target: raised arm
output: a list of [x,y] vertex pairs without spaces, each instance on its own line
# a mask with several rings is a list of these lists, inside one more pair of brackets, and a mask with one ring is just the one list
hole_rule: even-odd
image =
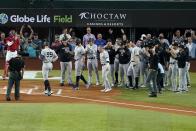
[[24,38],[23,34],[24,26],[23,24],[20,30],[20,37],[23,38]]
[[34,32],[31,26],[29,24],[28,27],[29,28],[31,32],[29,38],[32,39]]

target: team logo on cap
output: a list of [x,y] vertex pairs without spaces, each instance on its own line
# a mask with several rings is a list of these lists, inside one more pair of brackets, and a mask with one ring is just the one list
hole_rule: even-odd
[[1,13],[0,16],[0,23],[2,24],[6,24],[8,21],[8,15],[3,13]]

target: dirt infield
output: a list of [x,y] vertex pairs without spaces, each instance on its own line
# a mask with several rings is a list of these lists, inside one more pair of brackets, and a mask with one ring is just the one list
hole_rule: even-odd
[[43,88],[43,83],[42,81],[34,80],[25,80],[21,82],[21,100],[19,101],[14,101],[14,100],[10,102],[5,101],[5,95],[7,83],[7,81],[1,81],[0,84],[0,103],[92,103],[108,105],[127,108],[132,109],[136,109],[154,111],[172,113],[185,115],[196,116],[196,109],[194,108],[188,108],[163,104],[148,103],[142,102],[129,101],[123,100],[118,100],[114,98],[122,93],[121,92],[120,89],[113,88],[112,92],[107,93],[103,93],[99,91],[103,88],[100,86],[93,86],[92,85],[90,89],[86,89],[83,85],[79,88],[81,89],[76,91],[67,85],[64,87],[60,87],[58,81],[51,81],[51,84],[53,92],[54,92],[52,96],[45,96],[43,92],[44,86]]

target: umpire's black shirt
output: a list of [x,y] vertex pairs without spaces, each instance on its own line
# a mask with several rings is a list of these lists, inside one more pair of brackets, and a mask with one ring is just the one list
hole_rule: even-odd
[[130,61],[131,56],[131,52],[130,51],[127,47],[123,48],[120,47],[116,52],[116,54],[119,54],[119,63],[122,64],[128,64]]
[[106,47],[105,49],[108,53],[109,54],[110,64],[114,64],[115,57],[116,53],[115,55],[115,49],[114,51],[113,47]]
[[158,61],[159,63],[158,55],[156,54],[152,55],[154,54],[150,53],[149,64],[149,69],[159,70],[158,69]]
[[58,47],[56,52],[57,52],[58,55],[59,53],[60,61],[63,62],[70,62],[73,58],[73,53],[71,45],[67,44],[67,46],[64,46],[63,44]]
[[15,71],[20,72],[23,67],[24,69],[24,64],[25,66],[24,62],[21,57],[15,57],[17,58],[12,58],[9,62],[9,70],[11,71]]

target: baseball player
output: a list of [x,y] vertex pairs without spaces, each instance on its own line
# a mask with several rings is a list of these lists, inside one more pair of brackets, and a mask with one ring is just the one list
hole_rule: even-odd
[[74,54],[74,50],[73,52],[72,48],[70,44],[68,44],[68,39],[65,35],[65,37],[62,41],[62,45],[59,46],[56,52],[58,53],[60,57],[60,61],[61,73],[60,86],[64,86],[65,76],[66,69],[68,72],[67,76],[68,80],[68,84],[70,85],[73,85],[72,80],[72,61]]
[[74,51],[75,55],[74,54],[75,63],[75,67],[76,83],[74,89],[77,89],[78,91],[79,87],[79,81],[80,79],[84,82],[87,89],[89,88],[89,86],[88,82],[87,82],[82,74],[84,69],[85,63],[85,50],[81,43],[81,39],[78,38],[76,41],[76,46]]
[[99,85],[99,77],[98,70],[97,55],[97,45],[94,44],[94,40],[91,38],[90,38],[87,45],[86,46],[85,51],[87,55],[87,61],[88,77],[88,84],[91,85],[92,83],[92,70],[94,70],[96,75],[96,85]]
[[[119,83],[118,79],[119,67],[119,54],[116,54],[115,56],[114,65],[115,79],[115,85],[117,86]],[[117,51],[119,49],[122,42],[122,39],[121,38],[117,38],[114,46],[115,51]],[[122,73],[121,75],[123,75]]]
[[111,86],[113,87],[115,83],[114,76],[114,64],[115,56],[115,52],[114,48],[112,44],[112,40],[109,39],[107,42],[107,45],[104,47],[106,51],[107,51],[109,55],[110,65],[110,72],[112,80],[112,82]]
[[41,59],[43,63],[42,68],[42,73],[44,81],[45,89],[44,93],[49,96],[52,94],[50,84],[48,79],[48,75],[51,70],[52,70],[53,66],[52,62],[55,62],[58,58],[58,57],[54,50],[50,49],[49,47],[49,43],[47,42],[45,42],[44,45],[45,46],[44,49],[43,48],[40,55],[40,59]]
[[162,94],[162,91],[161,93],[163,86],[163,85],[162,81],[164,77],[164,72],[165,74],[163,67],[160,63],[158,63],[158,67],[157,76],[157,87],[160,94]]
[[109,62],[110,64],[109,55],[107,51],[105,51],[105,49],[101,46],[99,46],[98,49],[100,53],[100,62],[102,66],[102,78],[104,83],[104,87],[106,87],[102,90],[100,91],[103,92],[108,92],[112,90],[111,85],[108,78],[108,74],[110,71],[110,66]]
[[186,62],[187,56],[186,52],[184,48],[184,45],[179,45],[179,51],[176,57],[174,58],[178,61],[179,77],[179,88],[176,90],[180,92],[187,91],[188,91],[186,77]]
[[129,82],[129,86],[133,85],[132,84],[132,75],[134,79],[134,84],[135,82],[133,89],[138,89],[139,78],[140,74],[140,53],[141,49],[134,44],[136,43],[134,43],[131,41],[130,41],[132,49],[131,52],[131,62],[128,68],[128,73],[127,71]]
[[[119,69],[121,77],[121,82],[120,86],[123,87],[125,84],[125,82],[127,86],[128,83],[127,72],[129,65],[131,54],[130,50],[127,48],[126,43],[122,43],[120,47],[116,52],[117,55],[118,53],[119,57]],[[126,83],[124,79],[124,78],[124,74],[126,78]]]
[[7,50],[5,63],[4,72],[3,79],[5,79],[8,74],[9,61],[11,58],[15,58],[17,55],[17,51],[20,45],[20,41],[17,35],[17,34],[14,29],[12,29],[9,34],[9,36],[10,37],[6,38]]
[[175,92],[177,91],[177,74],[178,70],[177,59],[176,61],[175,57],[179,51],[178,48],[178,43],[174,42],[170,48],[170,54],[169,69],[168,74],[170,85],[171,83],[171,90]]
[[145,52],[146,52],[145,49],[145,47],[143,47],[141,48],[140,59],[140,75],[142,78],[143,79],[141,84],[140,87],[145,87],[146,85],[146,80],[148,72],[148,58]]

